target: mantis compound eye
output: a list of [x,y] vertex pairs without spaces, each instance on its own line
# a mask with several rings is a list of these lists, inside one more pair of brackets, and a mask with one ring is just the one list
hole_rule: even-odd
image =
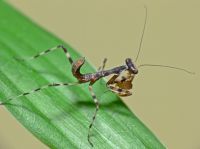
[[130,58],[127,58],[126,61],[126,65],[127,65],[129,70],[134,74],[137,74],[138,72],[138,70]]

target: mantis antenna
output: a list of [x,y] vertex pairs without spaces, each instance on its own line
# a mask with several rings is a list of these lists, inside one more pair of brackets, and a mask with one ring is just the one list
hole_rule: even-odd
[[142,36],[141,37],[139,47],[135,61],[136,62],[137,62],[141,49],[144,35],[146,26],[147,18],[147,9],[146,5],[144,5],[145,11],[145,20],[142,32]]
[[[145,31],[146,27],[147,20],[148,16],[147,14],[148,14],[146,5],[144,5],[145,11],[145,18],[144,25],[142,31],[141,39],[140,40],[139,47],[135,61],[136,63],[138,59],[139,58],[139,54],[140,54],[143,41]],[[146,66],[144,67],[149,66],[158,67],[162,67],[174,69],[183,71],[190,74],[195,74],[195,73],[185,69],[177,67],[167,65],[153,64],[142,64],[137,67],[140,68],[138,67],[142,67]]]

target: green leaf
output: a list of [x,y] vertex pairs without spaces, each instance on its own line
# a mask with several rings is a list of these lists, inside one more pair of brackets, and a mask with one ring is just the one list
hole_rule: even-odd
[[[63,52],[58,50],[35,60],[23,62],[15,60],[13,57],[19,57],[26,58],[34,55],[42,51],[60,44],[64,44],[68,49],[73,59],[81,57],[74,49],[56,37],[35,24],[10,6],[5,1],[0,1],[0,76],[0,100],[3,101],[10,97],[14,97],[20,94],[50,83],[57,82],[75,82],[76,80],[71,73],[71,67]],[[50,148],[62,149],[71,148],[91,148],[87,140],[88,127],[95,109],[95,106],[88,90],[88,83],[76,86],[48,88],[33,94],[27,95],[11,101],[4,106],[13,114],[16,119],[34,135]],[[133,149],[137,148],[142,149],[146,148],[151,149],[163,149],[165,148],[159,141],[125,105],[118,96],[108,90],[105,86],[105,81],[101,80],[94,84],[94,90],[100,102],[100,108],[92,132],[92,141],[95,148]],[[86,62],[82,71],[84,73],[95,72],[94,68]]]

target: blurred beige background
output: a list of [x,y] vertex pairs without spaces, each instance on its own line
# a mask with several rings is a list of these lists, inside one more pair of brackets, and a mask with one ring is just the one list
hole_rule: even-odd
[[[135,58],[140,40],[142,27],[144,22],[144,3],[148,8],[148,19],[141,53],[137,64],[147,63],[171,65],[186,68],[197,73],[192,75],[179,71],[163,68],[157,68],[153,67],[145,68],[141,68],[137,77],[134,83],[134,92],[133,96],[123,99],[126,103],[138,116],[157,136],[162,142],[172,149],[200,149],[200,95],[199,91],[200,85],[200,71],[199,67],[200,61],[200,41],[200,1],[196,0],[185,1],[179,0],[169,0],[165,1],[159,0],[145,0],[141,1],[127,0],[120,1],[112,0],[103,0],[99,1],[89,0],[80,1],[72,0],[28,0],[24,1],[16,0],[9,0],[11,4],[42,26],[58,36],[75,48],[87,58],[94,66],[98,67],[101,63],[104,57],[108,58],[107,68],[122,64],[127,57]],[[0,149],[46,149],[47,147],[41,143],[26,130],[10,115],[5,108],[0,108],[1,125],[0,130]]]

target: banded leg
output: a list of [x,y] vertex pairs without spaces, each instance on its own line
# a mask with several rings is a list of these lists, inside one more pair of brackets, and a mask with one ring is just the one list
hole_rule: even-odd
[[40,53],[38,53],[38,54],[27,59],[23,59],[26,60],[32,60],[44,55],[46,55],[48,53],[61,48],[64,52],[67,58],[72,65],[73,61],[67,49],[68,48],[66,48],[62,45],[58,45],[58,46],[48,49]]
[[107,85],[108,89],[117,94],[120,96],[129,96],[133,94],[129,91],[125,89],[120,88],[114,84],[109,84]]
[[[121,85],[125,82],[121,82],[118,80],[116,79],[120,76],[116,74],[116,75],[113,76],[106,84],[107,88],[113,92],[119,95],[120,96],[129,96],[133,94],[129,91],[127,90],[130,88],[123,88],[118,86]],[[132,85],[130,83],[132,82],[127,81],[126,84],[123,84],[129,87],[131,85],[132,88]],[[125,87],[124,85],[123,87]]]
[[92,120],[89,126],[88,133],[88,141],[93,148],[93,145],[90,139],[91,137],[91,129],[93,125],[96,118],[97,113],[99,109],[99,103],[94,92],[93,93],[92,84],[89,85],[89,90],[92,96],[94,102],[96,106],[95,111],[93,115]]
[[69,86],[81,84],[79,82],[75,82],[73,83],[53,83],[46,85],[43,86],[32,90],[21,94],[17,96],[6,99],[4,102],[0,102],[0,105],[4,105],[8,103],[10,101],[18,98],[24,96],[34,93],[35,93],[41,90],[51,87],[65,86]]
[[101,65],[98,69],[98,71],[103,71],[105,67],[106,61],[107,63],[107,58],[104,58],[102,66]]
[[106,84],[108,86],[110,84],[114,84],[117,77],[119,77],[119,74],[116,74],[112,76]]

